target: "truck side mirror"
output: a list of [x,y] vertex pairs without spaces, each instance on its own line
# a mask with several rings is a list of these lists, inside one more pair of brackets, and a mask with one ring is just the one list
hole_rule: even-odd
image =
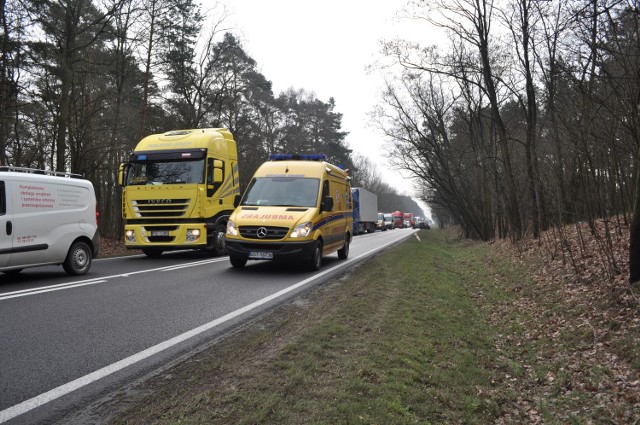
[[125,167],[126,165],[125,163],[121,163],[119,167],[118,176],[118,184],[120,187],[124,186]]
[[320,210],[323,211],[332,211],[334,206],[333,199],[331,196],[326,196],[322,198],[321,206]]

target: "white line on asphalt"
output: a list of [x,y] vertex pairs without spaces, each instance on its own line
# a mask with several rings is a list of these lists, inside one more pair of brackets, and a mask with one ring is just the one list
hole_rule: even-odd
[[122,277],[130,277],[131,275],[159,271],[168,271],[175,270],[179,268],[192,267],[226,260],[226,258],[216,258],[218,259],[205,260],[188,263],[177,266],[167,266],[158,268],[142,270],[120,274],[97,278],[48,286],[28,289],[0,294],[0,301],[15,298],[39,294],[65,289],[69,289],[99,283],[103,283],[110,279]]
[[104,279],[100,279],[98,280],[86,281],[82,283],[77,282],[73,284],[67,286],[57,287],[51,287],[43,288],[39,290],[34,290],[28,293],[8,295],[6,297],[4,294],[0,297],[0,301],[15,298],[22,297],[44,293],[49,292],[62,290],[90,285],[108,282]]
[[207,260],[203,260],[199,262],[186,264],[182,264],[168,267],[161,271],[171,271],[180,269],[190,267],[197,265],[207,264],[211,263],[224,261],[228,261],[229,260],[225,257],[226,258]]
[[[77,379],[8,408],[0,412],[0,424],[7,421],[90,384],[161,352],[229,321],[297,289],[302,287],[322,276],[381,249],[405,239],[412,234],[408,235],[366,252],[354,258],[349,259],[333,267],[315,274],[310,277],[239,309],[189,331],[153,346],[147,349],[81,377]],[[155,270],[163,270],[163,267]]]

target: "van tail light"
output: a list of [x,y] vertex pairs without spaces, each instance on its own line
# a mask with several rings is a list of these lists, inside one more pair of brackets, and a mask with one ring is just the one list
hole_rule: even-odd
[[99,203],[96,202],[96,225],[99,225],[99,218],[100,214],[99,209]]

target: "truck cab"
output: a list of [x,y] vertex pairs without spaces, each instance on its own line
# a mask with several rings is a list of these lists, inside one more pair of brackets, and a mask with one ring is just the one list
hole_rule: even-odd
[[234,202],[239,196],[239,185],[236,142],[230,132],[222,128],[181,130],[151,135],[140,141],[126,163],[120,166],[119,182],[123,189],[122,208],[124,223],[125,247],[129,249],[139,249],[149,256],[159,256],[165,251],[182,249],[203,250],[215,255],[222,255],[226,253],[224,236],[228,219],[234,207]]

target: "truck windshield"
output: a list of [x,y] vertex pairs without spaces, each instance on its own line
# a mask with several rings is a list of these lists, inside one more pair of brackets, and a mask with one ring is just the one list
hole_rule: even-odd
[[248,206],[283,206],[314,207],[317,205],[317,201],[319,190],[319,179],[315,178],[291,177],[261,177],[253,180],[246,192],[241,205]]
[[204,158],[199,160],[183,161],[150,161],[132,162],[127,175],[127,185],[149,185],[172,184],[196,184],[204,182]]

